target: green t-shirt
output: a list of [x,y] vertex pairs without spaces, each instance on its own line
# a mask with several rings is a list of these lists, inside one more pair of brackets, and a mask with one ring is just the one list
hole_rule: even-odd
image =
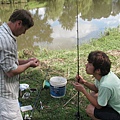
[[119,113],[120,113],[120,80],[113,72],[109,72],[109,73],[101,78],[100,81],[96,80],[95,83],[95,84],[98,89],[98,103],[100,106],[104,106],[108,105],[110,106]]

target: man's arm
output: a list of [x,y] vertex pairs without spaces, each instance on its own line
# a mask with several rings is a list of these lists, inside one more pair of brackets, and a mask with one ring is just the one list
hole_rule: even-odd
[[88,82],[84,79],[83,78],[83,77],[79,75],[80,76],[77,75],[76,77],[77,81],[80,81],[78,82],[82,84],[91,90],[97,93],[98,91],[97,86],[96,88],[95,84]]
[[40,61],[35,58],[29,58],[31,59],[23,60],[25,59],[19,59],[18,61],[20,66],[21,65],[22,65],[34,60],[37,60],[38,62]]
[[96,84],[94,84],[86,81],[83,83],[84,85],[85,86],[91,90],[97,93],[98,92],[98,88],[94,85]]
[[89,94],[84,87],[84,86],[77,82],[73,83],[73,84],[75,87],[75,89],[83,93],[92,105],[98,109],[100,109],[102,106],[99,105],[96,98],[91,95],[90,96],[90,92]]
[[[17,69],[13,70],[10,70],[10,71],[6,73],[8,77],[12,77],[19,74],[23,72],[30,67],[34,67],[32,68],[39,66],[39,61],[36,59],[32,60],[28,61],[30,62],[21,61],[25,63],[24,64],[18,65]],[[19,62],[20,62],[20,61],[19,60]]]

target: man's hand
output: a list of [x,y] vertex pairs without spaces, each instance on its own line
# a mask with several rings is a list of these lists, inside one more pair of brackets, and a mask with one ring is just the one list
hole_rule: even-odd
[[76,90],[82,92],[83,94],[85,90],[86,91],[84,87],[84,86],[77,82],[73,83],[73,84]]
[[30,65],[30,67],[35,67],[39,66],[40,63],[38,59],[34,58],[30,58],[32,59],[29,59]]
[[80,84],[84,84],[86,81],[81,77],[83,76],[77,75],[76,78],[77,82],[82,83]]

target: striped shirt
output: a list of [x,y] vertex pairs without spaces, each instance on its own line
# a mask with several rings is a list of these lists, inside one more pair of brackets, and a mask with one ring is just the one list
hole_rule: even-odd
[[2,97],[12,99],[18,99],[19,89],[19,75],[17,75],[13,77],[8,77],[5,73],[11,70],[13,70],[17,69],[18,65],[17,48],[16,40],[14,35],[12,33],[9,27],[6,23],[3,23],[0,27],[0,97]]

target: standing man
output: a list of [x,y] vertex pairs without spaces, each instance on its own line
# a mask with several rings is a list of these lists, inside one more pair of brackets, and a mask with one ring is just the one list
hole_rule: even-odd
[[[83,93],[89,101],[91,103],[87,106],[86,110],[87,114],[93,119],[91,120],[120,120],[120,80],[114,73],[110,71],[111,65],[111,63],[108,56],[103,52],[101,51],[92,51],[88,56],[88,60],[87,58],[88,63],[86,65],[86,73],[92,75],[95,79],[95,84],[87,82],[87,81],[82,78],[82,76],[77,76],[77,80],[78,79],[80,83],[77,82],[73,83],[75,89]],[[87,91],[85,88],[85,87],[89,88],[89,89],[94,92],[88,93]]]
[[0,27],[0,120],[23,120],[18,102],[19,86],[19,74],[23,72],[30,67],[36,67],[40,64],[39,63],[38,59],[34,58],[33,58],[26,60],[18,60],[17,51],[16,37],[17,37],[22,34],[25,34],[26,30],[27,30],[33,26],[34,24],[33,20],[30,13],[28,11],[21,9],[19,10],[15,10],[10,17],[8,23],[3,23]]

